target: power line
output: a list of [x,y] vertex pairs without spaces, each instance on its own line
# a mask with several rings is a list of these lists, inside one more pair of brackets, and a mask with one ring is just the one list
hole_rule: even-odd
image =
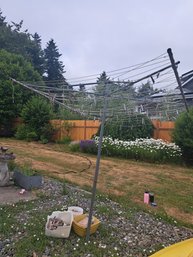
[[[144,65],[155,60],[158,60],[162,58],[166,58],[167,57],[166,53],[164,53],[148,61],[143,62],[138,64],[132,65],[125,67],[109,71],[106,72],[106,74],[108,74],[123,70],[133,68],[139,66]],[[85,76],[70,78],[67,80],[71,81],[69,80],[75,80],[84,78],[93,77],[100,76],[101,74],[102,73],[98,73],[94,74]]]

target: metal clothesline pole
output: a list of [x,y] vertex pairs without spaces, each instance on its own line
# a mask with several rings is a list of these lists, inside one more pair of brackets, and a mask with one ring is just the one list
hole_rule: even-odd
[[88,221],[86,233],[86,239],[88,242],[90,235],[90,231],[92,220],[93,210],[96,193],[97,182],[98,180],[99,171],[101,155],[102,143],[104,131],[104,126],[106,117],[106,113],[108,104],[108,83],[104,83],[105,88],[104,101],[104,106],[102,116],[100,132],[98,147],[98,151],[97,155],[95,172],[93,181],[92,194],[90,206]]
[[172,67],[173,70],[176,78],[176,80],[178,84],[182,97],[185,107],[187,112],[189,112],[189,110],[185,96],[183,90],[180,78],[179,77],[179,76],[176,66],[172,51],[172,49],[170,48],[168,48],[167,52],[169,56]]

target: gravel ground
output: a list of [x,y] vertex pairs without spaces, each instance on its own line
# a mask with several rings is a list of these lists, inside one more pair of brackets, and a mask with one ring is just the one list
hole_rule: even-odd
[[[102,196],[97,196],[94,211],[94,215],[101,221],[101,225],[96,233],[91,236],[90,240],[95,242],[99,248],[103,249],[103,257],[118,256],[124,257],[128,256],[139,257],[144,257],[148,256],[156,250],[180,241],[186,239],[193,237],[193,231],[183,227],[179,227],[175,221],[173,225],[167,223],[160,218],[153,217],[153,216],[144,212],[138,212],[133,210],[127,211],[118,204]],[[41,190],[40,188],[39,195],[46,194],[48,197],[39,197],[38,200],[33,200],[34,206],[30,211],[25,211],[25,210],[16,217],[19,222],[27,223],[30,218],[30,213],[42,211],[47,211],[47,214],[50,214],[50,210],[54,209],[59,210],[64,209],[71,205],[77,205],[82,207],[86,213],[88,212],[90,204],[90,193],[80,189],[66,184],[67,194],[64,196],[63,188],[63,184],[55,180],[50,179],[46,179]],[[18,235],[13,234],[8,238],[4,238],[0,239],[0,257],[7,257],[14,256],[14,242],[22,239],[22,237],[26,235],[22,233]],[[73,233],[71,233],[70,238],[64,240],[70,240],[73,248],[80,239]],[[51,256],[53,242],[50,237],[50,244],[45,249],[44,256]],[[93,254],[86,253],[79,256],[81,257],[91,256],[89,257],[99,256]],[[64,257],[71,256],[70,250],[65,252]],[[100,236],[103,232],[104,236]],[[53,256],[61,256],[56,254]]]

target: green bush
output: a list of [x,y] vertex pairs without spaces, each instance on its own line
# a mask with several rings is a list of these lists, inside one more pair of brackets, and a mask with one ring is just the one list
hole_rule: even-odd
[[54,131],[50,123],[49,122],[52,116],[52,108],[50,104],[45,100],[40,97],[32,97],[27,103],[22,110],[21,117],[24,123],[17,128],[16,137],[16,138],[21,139],[25,139],[29,141],[37,140],[41,140],[44,143],[50,141]]
[[23,140],[27,138],[27,130],[28,130],[26,125],[24,124],[22,124],[18,126],[17,129],[15,136],[17,139]]
[[[114,139],[127,140],[134,140],[137,138],[151,138],[153,133],[153,125],[151,121],[146,115],[138,114],[136,115],[126,116],[113,117],[115,118],[110,119],[105,122],[104,132],[104,136],[109,136]],[[100,127],[97,133],[97,134],[98,135],[99,135]]]
[[57,143],[60,144],[69,144],[71,142],[71,138],[69,136],[65,136],[63,139],[59,140],[57,140]]
[[69,146],[71,151],[75,152],[79,152],[80,150],[80,143],[78,142],[72,142]]
[[52,140],[53,132],[54,134],[54,129],[50,123],[48,123],[44,125],[40,130],[40,139],[42,143],[46,143]]
[[38,140],[38,136],[36,132],[34,131],[30,131],[32,132],[28,132],[26,136],[27,141],[31,142],[32,141],[37,141]]
[[186,162],[189,163],[193,163],[193,108],[192,108],[188,111],[190,112],[185,112],[179,115],[175,123],[175,128],[173,134],[173,139],[176,144],[179,145],[182,150],[183,157]]

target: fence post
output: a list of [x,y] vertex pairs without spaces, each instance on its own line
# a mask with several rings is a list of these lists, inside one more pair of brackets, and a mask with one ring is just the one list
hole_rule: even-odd
[[86,124],[86,118],[84,121],[84,140],[86,140],[86,129],[87,131]]

